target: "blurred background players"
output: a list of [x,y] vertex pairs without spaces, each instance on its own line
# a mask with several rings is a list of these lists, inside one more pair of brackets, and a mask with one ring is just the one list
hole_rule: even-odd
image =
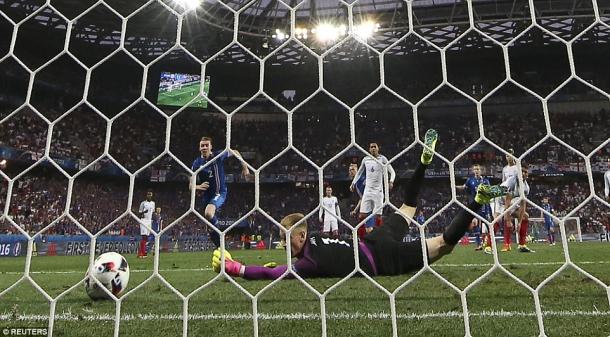
[[[456,190],[461,191],[465,191],[468,195],[468,202],[472,202],[476,196],[478,185],[483,184],[490,185],[489,180],[481,175],[481,166],[475,163],[472,167],[473,175],[469,177],[464,184],[460,186],[456,186]],[[491,253],[491,237],[489,234],[489,225],[482,222],[480,218],[474,217],[471,232],[475,234],[475,238],[477,247],[474,249],[478,251],[483,249],[481,238],[481,233],[483,233],[485,245],[485,253]],[[491,214],[491,207],[487,204],[480,208],[477,214],[487,221]]]
[[[217,210],[221,208],[225,201],[227,196],[227,188],[224,170],[224,161],[233,155],[237,158],[241,159],[240,153],[236,150],[232,149],[221,154],[213,152],[212,138],[203,136],[199,143],[200,156],[195,159],[192,165],[192,170],[195,171],[209,162],[213,160],[211,164],[205,167],[198,173],[195,188],[197,190],[196,199],[196,205],[198,209],[204,209],[204,217],[216,228],[218,224],[218,219],[216,215]],[[220,236],[215,230],[210,230],[210,239],[216,247],[220,247]],[[248,167],[242,159],[242,174],[244,178],[248,177],[250,173]]]
[[146,200],[142,201],[139,206],[140,228],[140,233],[141,237],[137,258],[143,258],[147,257],[147,246],[148,238],[151,233],[152,219],[155,208],[155,203],[153,200],[153,192],[149,190],[146,195]]
[[[525,196],[529,195],[530,191],[530,187],[527,181],[528,175],[527,167],[522,166],[523,190],[523,194],[522,196],[517,175],[511,176],[507,181],[502,183],[501,186],[506,187],[507,191],[505,203],[510,209],[505,218],[505,223],[510,223],[512,229],[512,224],[513,218],[517,218],[519,224],[518,241],[519,252],[535,252],[527,247],[526,242],[529,224],[529,216],[526,210],[526,205]],[[510,242],[507,248],[506,245],[501,251],[511,251]]]
[[[157,233],[159,233],[162,229],[162,223],[163,221],[161,213],[161,207],[156,207],[154,212],[152,216],[152,220],[151,229]],[[153,236],[151,232],[148,239],[148,242],[152,245],[154,245],[154,234]],[[152,249],[154,256],[154,248],[153,251]]]
[[609,202],[610,200],[610,157],[608,157],[608,169],[604,175],[604,195]]
[[[389,189],[392,189],[396,174],[389,162],[387,158],[379,153],[379,145],[375,142],[369,143],[369,155],[363,158],[360,166],[352,181],[349,190],[353,192],[356,188],[356,184],[363,176],[365,177],[364,190],[360,203],[359,216],[359,221],[365,219],[369,214],[374,212],[375,216],[375,222],[378,226],[382,221],[381,215],[383,210],[384,194],[384,180],[383,167],[387,165],[387,169],[389,174]],[[367,227],[367,232],[372,231],[372,227]]]
[[555,237],[554,222],[550,214],[554,214],[554,210],[552,206],[549,202],[549,197],[545,196],[542,201],[542,207],[545,212],[541,212],[541,216],[544,220],[545,229],[547,232],[547,240],[550,245],[555,246]]
[[[518,167],[516,163],[514,156],[513,158],[514,150],[509,148],[506,158],[507,164],[502,171],[502,183],[504,186],[507,181],[514,177],[516,178],[518,173]],[[503,225],[503,232],[504,244],[501,251],[505,252],[511,250],[511,246],[513,227],[512,221],[507,221],[511,217],[507,215],[498,220],[497,224]],[[505,202],[508,197],[495,198],[492,207],[494,218],[498,218],[504,213],[505,209],[509,204]]]
[[[356,217],[359,213],[360,206],[364,192],[366,179],[365,175],[361,175],[354,185],[354,189],[358,196],[358,201],[354,208],[350,214],[352,217]],[[358,236],[361,238],[368,233],[372,231],[375,225],[375,217],[369,217],[366,221],[362,226],[358,228]],[[358,163],[350,163],[348,174],[351,179],[354,179],[358,171]]]
[[341,219],[341,213],[338,201],[336,197],[332,195],[333,190],[331,186],[327,186],[325,189],[325,195],[322,200],[322,206],[319,211],[319,220],[323,225],[323,235],[334,238],[338,238],[338,219]]

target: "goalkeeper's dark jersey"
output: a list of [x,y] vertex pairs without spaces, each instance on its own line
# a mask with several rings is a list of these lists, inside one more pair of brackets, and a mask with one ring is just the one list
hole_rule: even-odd
[[[354,250],[352,241],[346,241],[321,237],[319,234],[313,234],[308,237],[301,254],[297,256],[298,261],[293,264],[293,268],[296,273],[302,277],[342,277],[346,276],[354,270]],[[359,257],[361,269],[371,276],[376,274],[375,263],[369,247],[365,243],[361,242],[358,248]]]

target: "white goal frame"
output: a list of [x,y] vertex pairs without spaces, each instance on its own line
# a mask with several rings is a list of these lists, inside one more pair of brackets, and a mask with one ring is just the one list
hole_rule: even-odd
[[[429,41],[414,28],[413,1],[406,1],[409,28],[405,35],[381,52],[367,45],[368,51],[379,59],[380,85],[353,107],[343,102],[325,88],[323,66],[325,58],[351,37],[366,45],[354,32],[354,2],[338,1],[347,8],[348,33],[322,54],[316,53],[296,37],[296,10],[302,3],[292,8],[286,1],[277,0],[289,9],[291,30],[288,38],[270,54],[261,58],[251,52],[238,40],[240,15],[254,0],[237,10],[220,1],[218,2],[234,15],[232,42],[205,61],[198,60],[181,44],[182,21],[186,13],[177,11],[160,0],[150,0],[127,16],[122,15],[103,0],[99,0],[74,18],[70,20],[58,10],[50,0],[46,0],[41,7],[19,21],[15,21],[0,10],[0,15],[13,26],[9,52],[0,56],[0,62],[13,58],[30,74],[26,102],[1,119],[0,123],[6,122],[26,107],[49,125],[44,153],[33,165],[12,178],[0,171],[0,174],[8,184],[7,197],[1,219],[8,221],[29,241],[23,276],[11,286],[0,292],[0,300],[23,282],[29,282],[49,302],[48,336],[53,336],[58,301],[78,287],[82,287],[83,280],[53,298],[32,278],[31,263],[33,253],[34,239],[64,216],[70,217],[91,239],[89,261],[91,267],[95,257],[95,244],[99,235],[112,226],[114,221],[94,235],[69,214],[74,180],[97,163],[97,159],[71,176],[49,156],[54,126],[78,107],[86,105],[106,122],[107,130],[102,157],[111,158],[124,172],[129,172],[109,154],[113,123],[137,104],[143,102],[166,118],[167,130],[171,130],[171,122],[184,108],[201,97],[197,96],[171,116],[167,116],[145,97],[149,67],[175,50],[180,50],[199,62],[201,69],[201,79],[205,79],[207,64],[233,46],[238,46],[260,65],[259,91],[234,111],[226,111],[208,98],[208,102],[226,117],[226,151],[230,151],[232,120],[236,112],[261,95],[287,115],[288,146],[257,169],[249,166],[254,175],[255,204],[253,209],[223,231],[213,229],[221,234],[221,247],[224,248],[225,233],[254,212],[258,212],[276,225],[281,225],[260,207],[260,193],[261,170],[288,151],[293,150],[318,172],[319,199],[323,196],[324,170],[335,160],[352,148],[368,152],[356,143],[355,112],[364,102],[382,89],[389,92],[412,109],[415,141],[389,161],[393,161],[408,151],[422,146],[418,115],[420,106],[442,88],[449,88],[476,105],[479,137],[452,160],[437,154],[435,160],[446,162],[452,187],[451,201],[438,210],[423,226],[419,226],[420,237],[425,238],[425,225],[453,205],[466,209],[465,205],[458,200],[455,189],[456,183],[455,166],[457,161],[480,142],[485,141],[504,154],[509,153],[488,137],[483,124],[483,105],[490,97],[507,84],[515,85],[541,102],[545,123],[545,136],[517,158],[517,165],[539,145],[548,140],[556,141],[580,157],[585,162],[589,192],[588,196],[565,216],[569,219],[588,202],[595,201],[610,207],[608,202],[595,193],[591,163],[593,154],[610,144],[609,139],[588,153],[581,152],[553,134],[549,116],[549,99],[571,81],[577,81],[610,100],[610,95],[580,77],[576,72],[572,46],[573,42],[598,24],[610,30],[610,24],[602,20],[596,0],[591,0],[595,21],[569,41],[544,28],[535,12],[536,6],[533,0],[528,0],[530,25],[506,44],[499,42],[476,26],[472,0],[466,0],[469,19],[468,29],[444,47],[430,45],[440,54],[442,82],[418,102],[409,101],[386,85],[384,55],[408,36],[415,36],[424,41]],[[397,294],[425,273],[430,273],[459,296],[465,337],[471,336],[471,317],[468,300],[469,292],[495,272],[500,272],[531,293],[540,337],[546,336],[544,314],[540,300],[540,291],[568,267],[575,270],[606,290],[610,304],[610,286],[588,272],[572,261],[567,243],[564,223],[560,222],[558,226],[566,262],[537,286],[529,285],[504,266],[498,256],[498,249],[492,232],[493,266],[463,289],[450,282],[428,264],[425,240],[422,241],[424,267],[394,290],[388,290],[369,275],[363,276],[388,298],[393,337],[398,336],[398,318],[396,303]],[[325,93],[348,111],[350,123],[350,144],[323,165],[317,165],[293,145],[293,114],[319,93]],[[35,234],[27,233],[10,217],[9,210],[16,181],[44,161],[48,161],[69,180],[66,205],[61,217]],[[524,35],[534,26],[566,46],[571,76],[546,96],[542,96],[512,78],[509,57],[509,45]],[[481,99],[477,99],[448,81],[446,53],[470,32],[475,32],[499,47],[504,58],[505,78]],[[290,110],[280,104],[264,91],[265,69],[270,58],[289,43],[296,43],[313,56],[318,64],[319,87],[312,94]],[[93,71],[120,51],[126,52],[143,69],[142,88],[138,99],[110,119],[89,103],[89,89]],[[49,120],[30,103],[36,74],[63,55],[68,55],[86,71],[84,92],[81,100],[54,121]],[[142,63],[125,48],[127,21],[155,1],[178,17],[175,45],[148,64]],[[104,6],[122,21],[120,47],[89,68],[69,51],[70,38],[74,23],[97,6]],[[37,68],[31,69],[15,55],[17,36],[22,24],[38,15],[46,8],[51,8],[67,23],[65,44],[61,52]],[[120,333],[123,301],[155,277],[182,300],[182,336],[187,337],[189,332],[189,301],[199,292],[225,278],[248,298],[252,305],[252,325],[255,337],[259,335],[259,297],[281,280],[273,281],[257,293],[250,293],[225,273],[224,264],[219,275],[189,294],[182,294],[159,273],[159,237],[183,217],[154,234],[155,240],[154,268],[151,276],[142,283],[135,285],[119,298],[112,296],[116,306],[113,335],[118,337]],[[288,270],[297,280],[320,300],[321,336],[327,337],[327,320],[326,299],[334,290],[360,271],[358,251],[354,250],[355,270],[323,292],[318,291],[305,280],[292,271],[289,244],[287,254]],[[178,160],[169,148],[170,132],[166,132],[165,150],[149,163],[135,172],[128,174],[130,179],[127,209],[116,220],[128,215],[138,220],[132,211],[135,176],[166,155],[170,156],[191,174],[192,185],[199,170],[194,172]],[[195,214],[195,190],[192,188],[189,212]],[[389,190],[386,185],[385,206],[396,209],[389,201]],[[357,247],[357,234],[353,228],[353,246]],[[305,217],[316,217],[319,207]],[[523,178],[519,169],[519,185],[523,188]],[[531,207],[541,210],[539,206],[527,200]],[[202,84],[200,94],[204,95]],[[200,220],[209,224],[204,218]]]

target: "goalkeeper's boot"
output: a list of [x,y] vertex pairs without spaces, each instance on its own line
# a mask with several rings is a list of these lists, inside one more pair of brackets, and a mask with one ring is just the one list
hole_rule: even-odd
[[475,196],[475,200],[478,204],[482,205],[490,203],[492,199],[503,196],[507,193],[507,187],[499,185],[494,185],[480,184],[477,189],[477,192]]
[[435,148],[438,138],[438,132],[433,129],[428,129],[425,134],[424,138],[424,142],[425,146],[421,155],[421,163],[425,165],[429,165],[433,158]]
[[535,253],[535,251],[530,249],[525,245],[519,245],[519,247],[518,251],[524,253]]

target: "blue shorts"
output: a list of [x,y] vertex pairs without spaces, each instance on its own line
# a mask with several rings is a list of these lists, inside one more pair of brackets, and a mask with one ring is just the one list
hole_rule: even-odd
[[224,192],[220,194],[214,194],[210,195],[204,194],[199,200],[197,204],[202,209],[206,207],[207,205],[211,204],[215,206],[217,210],[221,208],[224,204],[226,197],[227,194],[228,193]]
[[550,228],[554,228],[555,225],[553,221],[545,221],[545,228],[548,232],[550,229]]
[[377,217],[378,216],[374,215],[367,219],[364,225],[365,228],[372,228],[376,227],[377,219],[376,219]]
[[480,208],[476,213],[484,219],[488,220],[490,219],[491,209],[490,205],[488,204],[486,204],[486,205]]

